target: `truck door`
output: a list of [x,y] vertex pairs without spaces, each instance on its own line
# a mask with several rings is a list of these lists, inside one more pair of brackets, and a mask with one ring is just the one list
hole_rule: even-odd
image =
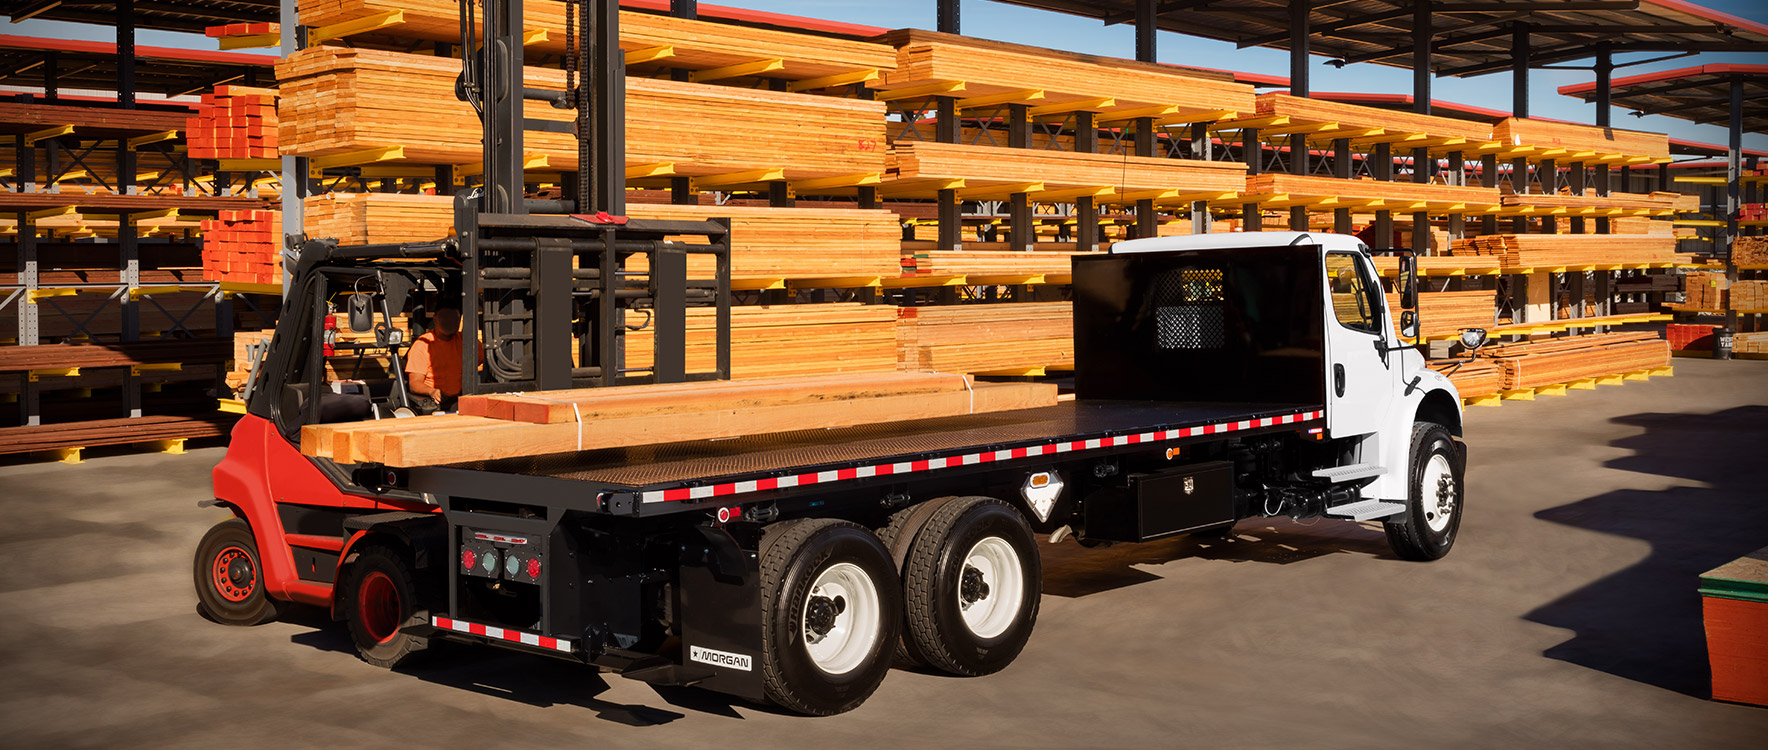
[[1325,280],[1330,311],[1326,323],[1326,355],[1327,428],[1332,437],[1347,437],[1376,432],[1383,423],[1397,382],[1398,355],[1383,352],[1390,326],[1380,286],[1368,256],[1358,252],[1330,251],[1325,254]]

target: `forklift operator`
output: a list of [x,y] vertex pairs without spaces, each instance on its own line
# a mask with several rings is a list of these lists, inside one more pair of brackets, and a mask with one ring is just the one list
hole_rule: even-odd
[[417,398],[420,411],[452,410],[461,392],[461,356],[462,338],[459,334],[462,316],[457,304],[445,303],[435,313],[432,328],[414,340],[407,355],[405,368],[410,392]]

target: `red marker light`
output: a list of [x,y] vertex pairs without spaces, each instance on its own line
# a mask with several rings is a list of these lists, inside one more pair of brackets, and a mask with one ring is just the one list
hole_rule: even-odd
[[476,559],[476,554],[470,549],[462,549],[461,560],[464,568],[469,570],[475,567]]
[[717,512],[717,520],[721,523],[727,523],[732,520],[734,513],[734,509],[730,507],[720,507]]
[[538,579],[540,574],[541,564],[539,558],[531,558],[527,561],[526,568],[527,577],[534,579]]

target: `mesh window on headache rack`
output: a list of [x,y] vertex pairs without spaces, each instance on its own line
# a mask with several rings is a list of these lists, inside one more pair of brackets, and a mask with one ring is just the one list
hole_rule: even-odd
[[1162,272],[1154,281],[1153,297],[1155,304],[1157,345],[1163,349],[1218,349],[1224,346],[1224,295],[1222,270],[1212,268],[1184,268]]

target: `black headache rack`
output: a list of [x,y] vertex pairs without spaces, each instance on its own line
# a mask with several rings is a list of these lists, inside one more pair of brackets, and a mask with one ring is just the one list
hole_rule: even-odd
[[649,517],[728,508],[746,520],[765,521],[800,504],[820,504],[832,492],[875,492],[874,500],[886,500],[880,488],[972,479],[988,472],[1033,472],[1076,461],[1091,461],[1206,442],[1307,429],[1323,421],[1323,406],[1317,403],[1068,402],[1048,407],[955,417],[746,437],[474,462],[409,470],[407,487],[434,495],[630,517]]

